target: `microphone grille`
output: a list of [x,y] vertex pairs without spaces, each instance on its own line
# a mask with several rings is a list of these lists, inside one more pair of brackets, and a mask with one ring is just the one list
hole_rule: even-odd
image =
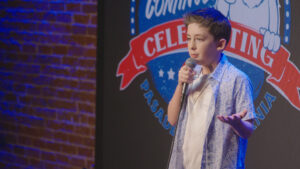
[[187,65],[189,67],[193,69],[196,65],[197,64],[195,59],[191,58],[189,58],[185,61],[185,65]]

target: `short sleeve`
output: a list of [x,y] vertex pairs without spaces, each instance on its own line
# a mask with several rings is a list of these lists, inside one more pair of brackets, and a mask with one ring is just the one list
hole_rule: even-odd
[[238,113],[239,113],[245,110],[245,109],[247,110],[247,114],[246,115],[242,120],[246,120],[255,119],[256,117],[255,110],[253,102],[253,95],[252,97],[253,90],[251,82],[247,76],[246,75],[241,77],[240,78],[237,82],[236,87],[237,85],[237,90],[235,93],[235,112]]

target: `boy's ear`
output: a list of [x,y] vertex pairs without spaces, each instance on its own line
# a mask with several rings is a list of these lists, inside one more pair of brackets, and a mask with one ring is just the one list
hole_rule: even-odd
[[223,38],[217,41],[217,50],[222,51],[225,49],[226,45],[226,39]]

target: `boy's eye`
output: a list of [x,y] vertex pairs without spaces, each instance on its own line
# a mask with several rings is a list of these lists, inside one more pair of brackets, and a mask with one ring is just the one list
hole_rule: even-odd
[[189,37],[187,37],[187,41],[190,41],[192,39]]
[[196,38],[196,40],[200,41],[204,41],[203,40],[202,38]]

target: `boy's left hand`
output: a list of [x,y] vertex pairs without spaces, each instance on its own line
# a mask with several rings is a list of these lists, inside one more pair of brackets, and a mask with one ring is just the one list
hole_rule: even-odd
[[231,126],[235,126],[240,124],[242,118],[246,116],[247,112],[247,110],[245,110],[242,112],[233,114],[229,116],[218,115],[217,118],[221,121],[225,123],[227,123],[231,125]]

